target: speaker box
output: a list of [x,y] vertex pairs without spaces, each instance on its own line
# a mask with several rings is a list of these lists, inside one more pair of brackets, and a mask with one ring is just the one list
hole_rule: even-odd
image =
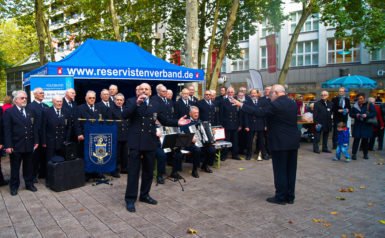
[[67,161],[59,162],[55,162],[49,161],[47,171],[47,186],[54,191],[58,192],[76,188],[84,186],[85,182],[84,160],[79,158],[75,158],[77,159]]
[[68,142],[64,144],[64,158],[66,161],[69,160],[73,160],[77,158],[77,145],[76,143]]

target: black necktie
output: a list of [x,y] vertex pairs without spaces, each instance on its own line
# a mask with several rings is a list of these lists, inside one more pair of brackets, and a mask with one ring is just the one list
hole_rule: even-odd
[[21,108],[20,111],[23,117],[26,118],[26,115],[24,111],[24,108]]
[[60,117],[60,110],[57,110],[57,116]]
[[72,103],[70,102],[68,102],[69,107],[73,108],[72,107]]
[[42,104],[41,102],[41,107],[44,108],[43,102]]
[[254,100],[254,104],[257,105],[257,100]]
[[123,112],[123,108],[121,106],[120,108],[121,112]]
[[93,106],[90,106],[90,109],[93,113],[94,111],[94,110]]
[[109,102],[106,102],[106,105],[109,109]]

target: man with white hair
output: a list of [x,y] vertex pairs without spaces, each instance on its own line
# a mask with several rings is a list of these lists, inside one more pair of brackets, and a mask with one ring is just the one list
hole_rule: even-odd
[[63,109],[68,111],[70,116],[68,124],[69,124],[68,128],[69,132],[68,131],[69,136],[68,140],[72,142],[77,142],[77,137],[75,133],[75,121],[77,106],[77,104],[75,100],[76,94],[75,90],[73,88],[69,88],[68,90],[67,88],[65,95],[62,100],[63,102],[62,107]]
[[189,90],[189,100],[193,103],[191,104],[195,106],[198,101],[198,97],[197,99],[194,95],[195,95],[195,89],[194,85],[190,84],[192,85],[190,85],[186,88]]
[[[43,141],[42,140],[42,132],[41,128],[42,124],[42,115],[44,110],[48,109],[48,105],[43,102],[45,94],[42,88],[35,88],[33,91],[34,99],[31,103],[26,106],[31,112],[36,121],[37,125],[39,127],[38,138],[39,136],[39,142]],[[37,178],[45,178],[46,176],[45,171],[46,173],[46,162],[45,149],[40,144],[38,148],[33,152],[33,173],[34,183],[37,183]]]
[[46,155],[47,161],[50,161],[52,157],[56,156],[60,156],[64,157],[65,153],[65,149],[64,142],[68,141],[69,133],[69,126],[70,112],[62,107],[63,103],[63,99],[59,96],[55,96],[52,100],[53,106],[43,112],[42,135],[43,133],[41,145],[46,148]]
[[332,122],[333,104],[329,99],[328,101],[329,93],[326,91],[321,91],[321,99],[314,104],[313,120],[315,125],[316,125],[316,129],[315,136],[313,144],[313,153],[320,153],[319,146],[320,138],[322,133],[322,152],[331,153],[327,146],[328,141],[329,133],[332,129]]
[[109,101],[111,105],[114,103],[114,97],[118,92],[118,86],[113,84],[112,83],[109,87]]
[[185,88],[180,92],[181,97],[176,101],[175,106],[175,110],[176,118],[180,118],[180,117],[189,115],[189,107],[195,104],[190,100],[189,94],[189,90],[186,88]]
[[4,146],[6,153],[10,155],[11,176],[9,186],[10,184],[10,192],[12,196],[17,195],[20,184],[20,176],[19,172],[22,163],[23,165],[23,176],[25,183],[26,189],[36,193],[37,189],[33,183],[34,178],[33,175],[33,161],[32,152],[38,148],[39,144],[38,129],[40,129],[36,119],[30,109],[26,108],[27,102],[27,94],[23,91],[16,92],[13,100],[14,106],[6,110],[3,118],[4,132]]
[[100,115],[102,115],[102,118],[105,119],[112,119],[112,111],[111,109],[113,105],[113,101],[112,104],[109,99],[110,99],[110,95],[109,90],[105,89],[102,89],[101,93],[100,91],[100,95],[101,101],[95,104],[95,106],[98,110]]
[[287,97],[285,92],[285,88],[281,85],[276,84],[271,88],[270,95],[271,102],[263,107],[258,107],[245,104],[235,100],[233,100],[233,104],[241,108],[242,111],[257,116],[267,118],[267,126],[269,133],[268,135],[269,145],[272,156],[275,190],[275,196],[266,199],[267,202],[282,205],[294,203],[295,195],[295,189],[297,162],[298,151],[300,139],[300,133],[297,126],[297,106],[295,102]]

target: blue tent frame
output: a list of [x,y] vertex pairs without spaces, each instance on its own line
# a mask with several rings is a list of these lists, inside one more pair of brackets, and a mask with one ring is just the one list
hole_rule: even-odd
[[50,62],[43,66],[30,72],[24,76],[23,85],[28,86],[30,82],[30,75],[70,75],[77,79],[138,80],[175,81],[204,81],[204,71],[199,69],[193,69],[172,64],[165,61],[155,56],[133,43],[129,42],[120,42],[100,40],[88,39],[77,49],[61,61],[55,62]]

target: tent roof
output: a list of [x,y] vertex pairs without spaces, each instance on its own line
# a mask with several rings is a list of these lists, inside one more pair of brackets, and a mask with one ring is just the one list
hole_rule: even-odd
[[204,81],[204,70],[192,69],[175,65],[167,62],[155,56],[133,43],[129,42],[120,42],[100,40],[88,39],[82,45],[69,55],[60,61],[56,62],[51,62],[33,71],[26,75],[26,81],[32,75],[73,75],[75,79],[127,79],[165,80],[190,81]]

